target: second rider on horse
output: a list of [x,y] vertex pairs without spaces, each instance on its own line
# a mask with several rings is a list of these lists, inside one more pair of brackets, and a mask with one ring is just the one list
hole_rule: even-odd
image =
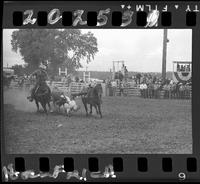
[[37,91],[40,86],[47,86],[46,81],[48,79],[48,75],[46,69],[47,69],[46,64],[45,66],[42,62],[39,66],[39,69],[35,70],[30,76],[30,78],[33,76],[37,77],[36,78],[36,83],[32,90],[31,91],[31,96],[27,97],[30,101],[33,101],[33,97],[34,95]]

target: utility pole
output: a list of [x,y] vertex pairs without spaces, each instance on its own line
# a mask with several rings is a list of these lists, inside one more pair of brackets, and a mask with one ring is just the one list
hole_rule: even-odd
[[162,77],[164,81],[166,78],[166,64],[167,50],[167,43],[169,40],[167,38],[167,29],[164,29],[163,40],[163,48],[162,63]]
[[115,62],[113,60],[113,69],[112,78],[114,81],[115,77]]

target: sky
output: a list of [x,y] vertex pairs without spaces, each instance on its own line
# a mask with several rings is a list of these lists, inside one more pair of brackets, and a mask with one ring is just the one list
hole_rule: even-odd
[[[84,67],[81,71],[87,67],[89,71],[110,71],[112,68],[112,61],[119,61],[123,60],[127,67],[128,71],[147,72],[162,72],[162,57],[163,35],[163,29],[82,29],[82,32],[85,33],[89,31],[92,32],[97,39],[98,49],[99,50],[96,54],[93,60],[88,64],[83,60],[82,63]],[[169,41],[167,44],[167,58],[166,71],[173,71],[173,61],[192,61],[192,29],[168,29],[168,37]],[[16,53],[12,51],[11,46],[11,36],[14,29],[3,29],[3,65],[4,67],[8,65],[10,67],[15,64],[24,64],[20,53]]]

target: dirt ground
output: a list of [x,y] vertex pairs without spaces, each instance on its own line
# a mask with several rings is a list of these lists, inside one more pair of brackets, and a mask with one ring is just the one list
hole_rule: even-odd
[[191,100],[148,99],[143,99],[139,97],[103,97],[102,112],[104,118],[100,119],[94,110],[92,117],[85,117],[85,111],[80,99],[77,99],[77,103],[81,105],[81,109],[70,117],[68,117],[62,113],[53,113],[46,115],[43,113],[36,113],[36,105],[26,100],[27,92],[16,90],[4,90],[4,122],[5,134],[6,152],[11,154],[17,154],[21,153],[25,154],[30,153],[34,154],[39,153],[50,153],[54,154],[65,153],[82,153],[86,154],[103,153],[107,153],[158,154],[187,154],[192,153],[192,132],[191,109]]

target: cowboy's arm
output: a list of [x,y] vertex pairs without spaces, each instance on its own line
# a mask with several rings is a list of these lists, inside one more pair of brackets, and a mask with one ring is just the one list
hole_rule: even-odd
[[39,72],[39,70],[36,70],[32,73],[31,73],[30,77],[32,77],[38,74]]
[[49,77],[46,71],[45,72],[45,80],[48,80],[49,78]]

